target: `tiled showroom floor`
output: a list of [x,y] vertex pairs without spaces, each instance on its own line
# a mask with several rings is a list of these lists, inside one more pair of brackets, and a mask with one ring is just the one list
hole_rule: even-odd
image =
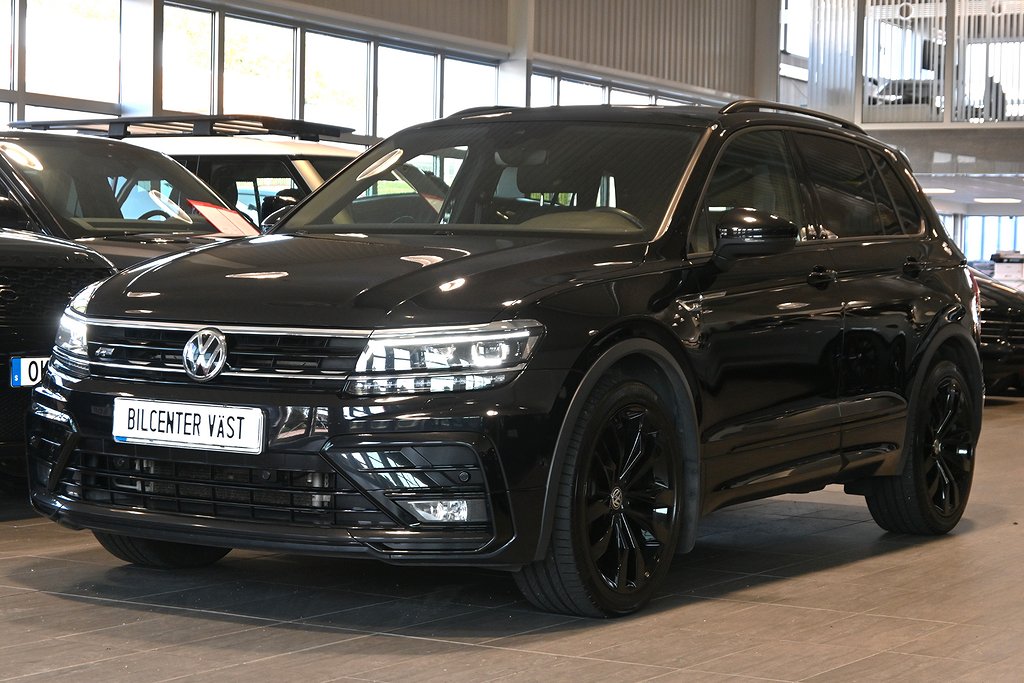
[[989,399],[974,489],[966,517],[952,535],[934,540],[886,535],[870,521],[862,500],[833,489],[739,506],[706,518],[697,550],[677,561],[665,591],[645,612],[630,618],[602,622],[539,613],[519,598],[511,578],[495,572],[390,567],[367,562],[236,552],[209,569],[172,574],[127,567],[106,554],[88,533],[67,531],[31,513],[20,494],[0,500],[0,680],[137,682],[179,680],[240,681],[577,681],[870,680],[1015,681],[1024,678],[1024,523],[1024,454],[1020,453],[1024,399]]

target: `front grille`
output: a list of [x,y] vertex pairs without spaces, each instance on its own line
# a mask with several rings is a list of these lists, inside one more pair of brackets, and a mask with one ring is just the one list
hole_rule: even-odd
[[25,321],[36,321],[46,318],[53,318],[54,324],[72,296],[87,285],[111,275],[111,270],[99,268],[72,268],[0,267],[0,311],[0,321],[8,322]]
[[[16,389],[6,386],[0,390],[0,442],[15,441],[24,441],[24,427],[27,410],[31,400],[31,392],[28,388]],[[8,373],[4,375],[5,383],[9,383],[9,369],[5,363],[4,365]]]
[[366,530],[387,530],[400,528],[390,517],[378,509],[327,465],[316,470],[269,469],[257,467],[214,465],[197,462],[136,457],[105,452],[119,447],[111,442],[86,439],[72,455],[60,478],[60,493],[70,498],[109,507],[214,518],[221,520],[239,520],[309,527],[324,527]]
[[[286,330],[223,327],[228,349],[227,366],[220,376],[208,382],[210,386],[314,389],[339,389],[353,370],[365,344],[366,334],[292,333]],[[95,376],[115,379],[191,383],[184,373],[182,351],[187,341],[200,327],[155,326],[151,327],[119,326],[115,324],[89,324],[90,372]]]
[[988,320],[981,320],[981,341],[991,343],[1005,341],[1014,346],[1020,346],[1024,345],[1024,321]]

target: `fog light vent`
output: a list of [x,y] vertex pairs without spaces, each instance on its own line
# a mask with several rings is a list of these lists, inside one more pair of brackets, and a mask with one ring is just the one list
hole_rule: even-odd
[[414,500],[405,499],[396,501],[404,508],[413,514],[419,520],[426,523],[469,523],[487,521],[486,506],[483,500],[469,499]]

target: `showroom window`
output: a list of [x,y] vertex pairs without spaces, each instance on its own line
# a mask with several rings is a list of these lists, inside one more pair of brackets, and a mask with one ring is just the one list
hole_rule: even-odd
[[377,121],[376,134],[384,137],[412,124],[436,118],[436,67],[437,59],[436,55],[385,46],[378,48]]
[[611,104],[626,105],[643,105],[651,103],[652,97],[648,94],[623,90],[622,89],[612,88],[609,93],[609,101]]
[[14,38],[13,29],[14,25],[13,18],[14,7],[13,0],[7,0],[7,2],[0,1],[0,89],[12,90],[13,80],[13,66]]
[[355,133],[368,134],[370,121],[368,105],[369,79],[369,56],[370,44],[365,41],[354,40],[307,31],[305,35],[304,118],[308,120],[353,128]]
[[163,70],[163,108],[169,110],[202,113],[211,113],[213,103],[214,69],[213,12],[170,6],[164,8],[162,64],[166,66]]
[[[120,85],[120,0],[26,0],[25,87],[29,92],[75,98],[114,102],[119,101]],[[69,59],[68,51],[73,45],[73,58]]]
[[1024,251],[1024,216],[965,216],[964,221],[964,244],[960,245],[968,261],[980,261],[989,260],[998,251]]
[[293,116],[294,102],[294,29],[235,17],[227,17],[225,21],[224,59],[223,78],[224,86],[222,111],[226,113],[262,114],[289,118]]
[[530,105],[534,107],[542,107],[553,106],[557,104],[556,87],[556,79],[552,76],[536,74],[532,74],[530,80]]
[[530,107],[540,107],[562,105],[585,105],[602,104],[635,105],[655,104],[660,105],[680,105],[693,103],[687,99],[665,96],[658,93],[612,86],[608,86],[553,74],[533,72],[530,79]]
[[112,117],[114,115],[86,110],[80,110],[30,105],[26,105],[24,118],[27,120],[50,120],[65,119],[86,118],[91,119]]
[[444,75],[443,100],[443,117],[457,112],[472,107],[495,105],[497,101],[497,71],[492,65],[473,62],[446,57],[443,61]]
[[607,103],[604,87],[598,85],[565,79],[561,79],[559,85],[559,105],[590,105]]

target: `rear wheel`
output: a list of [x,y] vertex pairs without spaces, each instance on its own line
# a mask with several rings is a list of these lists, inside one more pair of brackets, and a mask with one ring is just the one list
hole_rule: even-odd
[[230,552],[230,548],[224,548],[146,539],[97,531],[93,531],[94,535],[101,545],[114,556],[129,563],[146,567],[165,569],[197,568],[213,564]]
[[632,613],[648,602],[666,574],[679,537],[683,512],[683,461],[670,409],[656,391],[645,383],[616,375],[604,378],[593,391],[576,424],[562,473],[551,541],[546,558],[525,567],[515,576],[522,593],[535,605],[548,611],[588,616],[614,616]]
[[916,405],[911,407],[911,424],[909,446],[902,475],[893,477],[881,477],[869,481],[866,496],[869,511],[880,527],[893,532],[933,535],[948,533],[959,522],[966,506],[973,478],[975,447],[977,440],[977,412],[980,408],[962,372],[953,361],[943,360],[933,366],[924,381]]

